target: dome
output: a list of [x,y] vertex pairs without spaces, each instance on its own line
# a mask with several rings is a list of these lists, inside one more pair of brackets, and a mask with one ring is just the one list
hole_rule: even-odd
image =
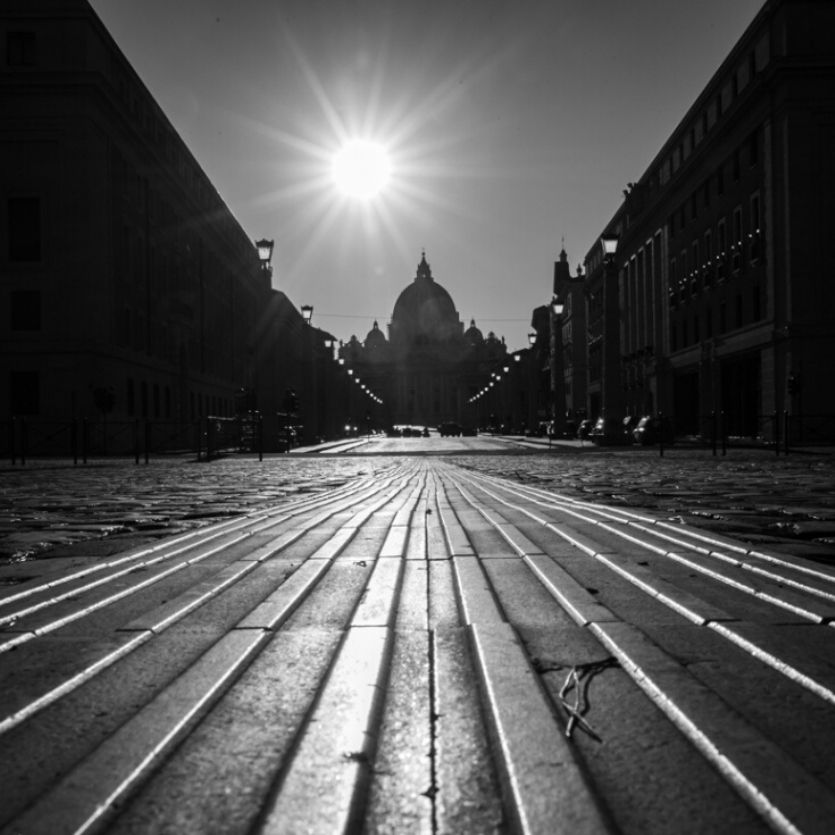
[[386,338],[380,329],[377,321],[375,320],[372,328],[367,335],[364,344],[366,348],[371,348],[386,344]]
[[483,333],[476,327],[475,320],[471,319],[469,328],[466,330],[464,335],[468,342],[472,344],[478,344],[483,342]]
[[453,302],[448,292],[434,280],[424,252],[414,281],[401,292],[395,303],[392,316],[391,333],[400,337],[428,337],[434,339],[445,339],[462,333],[462,326]]

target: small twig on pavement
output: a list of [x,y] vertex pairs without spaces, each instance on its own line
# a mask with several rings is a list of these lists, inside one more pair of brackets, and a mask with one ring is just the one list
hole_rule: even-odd
[[[598,742],[603,742],[600,737],[582,716],[589,710],[588,693],[588,688],[591,678],[606,669],[619,666],[619,662],[613,656],[602,661],[576,665],[571,668],[559,693],[559,697],[564,707],[569,714],[569,718],[565,733],[566,737],[571,738],[576,724],[580,725],[588,734]],[[573,688],[575,692],[574,705],[570,704],[566,698]]]

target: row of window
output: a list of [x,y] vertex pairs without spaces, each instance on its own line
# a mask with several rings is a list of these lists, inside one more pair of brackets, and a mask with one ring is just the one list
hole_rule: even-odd
[[697,220],[700,210],[709,210],[714,194],[717,199],[726,195],[726,172],[729,172],[733,183],[740,182],[742,165],[746,164],[751,168],[758,166],[760,158],[759,144],[760,140],[760,131],[753,132],[746,143],[732,154],[729,161],[720,165],[714,175],[705,179],[701,186],[693,191],[689,198],[668,216],[668,227],[670,239],[683,232],[689,223]]
[[750,302],[746,309],[744,294],[736,293],[730,306],[724,299],[715,308],[709,307],[699,313],[674,318],[670,324],[670,348],[672,352],[697,344],[703,339],[710,339],[762,320],[765,308],[762,290],[759,284],[755,284],[750,293]]
[[732,71],[712,97],[707,100],[701,112],[693,121],[688,129],[682,132],[680,140],[671,150],[669,155],[661,164],[658,170],[658,181],[663,187],[690,156],[738,96],[748,85],[755,75],[763,71],[770,58],[769,33],[764,33],[748,53]]
[[742,206],[737,206],[732,212],[730,242],[725,218],[718,219],[714,244],[714,229],[706,229],[702,237],[693,240],[689,247],[681,250],[677,255],[670,258],[668,278],[669,303],[671,307],[683,302],[743,271],[747,265],[756,266],[764,260],[765,245],[761,213],[761,203],[759,193],[755,193],[749,199],[747,225],[744,220]]
[[[172,392],[170,386],[162,386],[157,383],[150,384],[144,380],[137,383],[132,377],[126,380],[125,397],[125,409],[127,417],[170,420],[173,416]],[[9,392],[10,414],[14,416],[39,416],[41,407],[41,374],[37,371],[12,370],[9,375]],[[232,401],[228,398],[191,391],[189,395],[189,420],[212,416],[230,416],[234,414]]]

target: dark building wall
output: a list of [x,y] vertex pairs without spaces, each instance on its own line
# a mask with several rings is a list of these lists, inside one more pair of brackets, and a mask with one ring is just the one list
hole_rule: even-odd
[[263,320],[271,295],[269,275],[261,269],[253,245],[86,2],[5,2],[0,16],[0,290],[7,313],[0,321],[0,413],[55,419],[97,415],[97,390],[113,391],[113,419],[144,417],[186,421],[205,414],[233,414],[237,390],[264,382],[260,409],[275,412],[274,386],[256,363],[274,363],[252,337],[270,331]]
[[[835,5],[821,0],[774,0],[766,4],[641,178],[626,189],[623,203],[606,228],[620,235],[617,257],[620,310],[620,375],[626,413],[638,415],[653,408],[675,416],[679,432],[705,431],[710,412],[725,412],[729,432],[770,435],[775,411],[835,413],[835,392],[828,383],[827,367],[835,351],[835,329],[831,312],[835,299],[826,234],[835,219],[832,152],[835,120]],[[597,245],[588,254],[589,326],[595,328],[596,255]],[[792,373],[803,376],[803,402],[787,393],[787,380]],[[590,353],[590,397],[594,396],[596,360]]]

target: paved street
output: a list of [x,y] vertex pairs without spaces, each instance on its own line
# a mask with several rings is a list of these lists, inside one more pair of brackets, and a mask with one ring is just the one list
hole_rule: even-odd
[[116,832],[626,832],[829,832],[835,816],[835,563],[832,546],[835,493],[830,456],[734,450],[721,460],[701,451],[560,449],[490,438],[379,440],[274,458],[71,467],[56,462],[1,470],[4,564],[0,570],[0,821],[3,833]]

